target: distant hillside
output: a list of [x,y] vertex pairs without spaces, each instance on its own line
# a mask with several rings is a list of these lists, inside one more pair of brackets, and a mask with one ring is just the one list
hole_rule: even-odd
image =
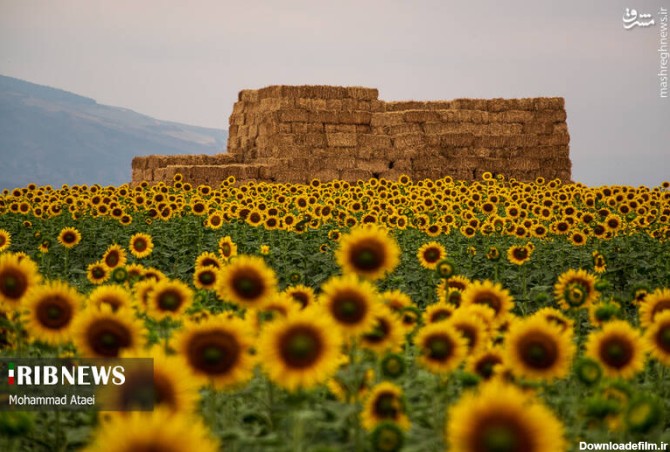
[[214,154],[226,151],[227,131],[193,126],[159,120],[122,108],[99,105],[95,100],[56,89],[30,83],[13,78],[0,76],[0,154],[2,161],[0,168],[0,189],[21,187],[33,182],[40,185],[49,184],[58,187],[63,184],[120,184],[131,181],[131,159],[136,155],[161,154]]

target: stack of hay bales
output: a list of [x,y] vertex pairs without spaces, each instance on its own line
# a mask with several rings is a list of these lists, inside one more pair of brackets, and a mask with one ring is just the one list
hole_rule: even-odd
[[263,89],[241,91],[230,118],[228,154],[216,156],[182,156],[137,158],[133,162],[133,180],[168,181],[179,171],[192,183],[216,184],[233,174],[240,182],[255,180],[303,183],[315,178],[324,181],[338,179],[352,181],[379,178],[395,179],[402,173],[417,179],[447,177],[467,180],[478,179],[486,170],[522,180],[538,178],[570,180],[569,137],[563,98],[489,99],[461,99],[432,102],[385,102],[378,100],[378,90],[369,88],[322,86],[271,86]]

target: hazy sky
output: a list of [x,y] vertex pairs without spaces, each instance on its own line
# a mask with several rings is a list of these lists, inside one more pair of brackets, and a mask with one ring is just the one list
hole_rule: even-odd
[[[611,0],[546,2],[482,0],[477,2],[340,0],[336,1],[108,0],[0,0],[0,73],[91,97],[101,103],[129,108],[156,118],[225,129],[239,90],[275,84],[316,84],[359,85],[379,88],[381,100],[562,96],[566,98],[574,180],[591,185],[609,184],[656,185],[670,178],[670,98],[660,99],[660,7],[670,9],[670,0]],[[623,29],[625,7],[653,15],[656,25]]]

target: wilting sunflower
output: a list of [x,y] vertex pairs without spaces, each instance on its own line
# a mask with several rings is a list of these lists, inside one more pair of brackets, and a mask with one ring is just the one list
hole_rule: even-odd
[[587,307],[598,298],[599,293],[596,289],[596,277],[582,269],[576,270],[570,269],[560,275],[557,282],[554,287],[554,293],[557,300],[561,307],[565,310]]
[[372,280],[381,278],[387,273],[392,271],[399,264],[400,249],[395,240],[387,234],[386,230],[373,225],[367,225],[356,228],[341,238],[339,249],[335,252],[337,263],[345,273],[353,273]]
[[361,415],[361,424],[366,430],[371,431],[379,424],[385,421],[392,421],[405,431],[409,430],[411,425],[408,417],[406,413],[405,401],[402,389],[398,386],[390,382],[381,382],[373,388],[365,401]]
[[141,322],[135,319],[131,310],[120,310],[115,313],[105,310],[89,309],[82,312],[75,320],[73,327],[73,341],[80,354],[85,357],[114,358],[119,357],[122,352],[133,352],[138,350],[144,345],[143,326]]
[[347,335],[356,335],[371,330],[374,326],[379,303],[374,286],[369,281],[359,280],[354,274],[338,277],[333,277],[323,284],[320,299],[320,305],[323,309]]
[[194,286],[198,289],[205,290],[212,290],[215,288],[219,272],[217,268],[209,266],[204,267],[196,267],[193,277],[193,282]]
[[218,247],[219,253],[224,260],[227,260],[237,255],[237,245],[235,244],[230,236],[226,236],[221,238],[218,242]]
[[602,365],[605,375],[611,377],[618,377],[627,379],[632,377],[644,369],[646,348],[641,338],[639,331],[634,328],[626,321],[614,321],[606,324],[601,330],[590,333],[586,345],[586,355],[596,360]]
[[139,259],[149,256],[152,252],[154,247],[153,241],[151,236],[147,234],[141,233],[137,233],[132,235],[129,241],[129,249],[132,255]]
[[111,271],[101,262],[97,262],[90,264],[87,268],[87,279],[93,284],[98,285],[103,283],[109,279],[111,275]]
[[106,402],[106,406],[125,411],[102,412],[100,416],[104,420],[108,420],[112,417],[128,415],[128,411],[132,411],[133,405],[140,406],[149,401],[147,391],[153,392],[153,410],[166,409],[173,413],[190,413],[194,412],[200,399],[199,386],[190,373],[187,365],[181,356],[167,355],[161,347],[154,346],[149,352],[122,353],[122,359],[153,358],[153,367],[147,372],[144,366],[126,366],[124,385],[118,386],[110,385],[104,388],[99,397]]
[[666,311],[658,314],[655,318],[654,322],[646,331],[644,336],[647,346],[653,357],[657,359],[666,366],[670,366],[670,311]]
[[2,252],[9,248],[11,244],[11,235],[8,231],[4,229],[0,229],[0,252]]
[[215,291],[222,300],[233,302],[243,308],[260,308],[267,297],[274,293],[276,289],[277,281],[274,271],[268,267],[262,258],[254,256],[239,256],[228,265],[221,270]]
[[168,317],[177,318],[193,303],[193,291],[185,284],[178,280],[169,280],[165,279],[156,283],[148,296],[148,314],[157,320],[161,320]]
[[110,308],[114,312],[120,309],[128,308],[131,306],[132,298],[131,294],[123,287],[119,285],[103,285],[91,291],[88,297],[88,305],[102,310],[104,305]]
[[228,388],[245,383],[253,376],[253,370],[255,363],[251,350],[253,342],[253,335],[247,323],[240,318],[219,316],[209,318],[198,324],[193,323],[186,326],[175,338],[175,347],[178,352],[186,361],[193,375],[201,385],[210,384],[219,389]]
[[165,408],[161,408],[150,412],[134,411],[125,416],[114,417],[109,422],[101,424],[95,432],[92,442],[84,451],[89,452],[125,452],[148,451],[189,452],[195,450],[202,452],[215,452],[219,450],[219,445],[207,428],[198,417],[188,414],[177,414]]
[[470,372],[478,376],[484,380],[488,380],[496,375],[496,368],[504,366],[504,351],[498,347],[491,347],[467,358],[465,369]]
[[284,293],[290,296],[294,301],[300,305],[300,309],[304,309],[314,304],[316,300],[314,290],[310,287],[301,284],[293,286],[287,287],[284,291]]
[[512,297],[508,290],[504,288],[498,283],[494,283],[488,280],[483,281],[475,281],[468,285],[461,295],[461,306],[480,305],[486,306],[492,309],[495,314],[494,319],[496,323],[502,322],[507,314],[514,308],[514,302]]
[[385,352],[398,352],[401,350],[405,340],[405,330],[398,317],[388,307],[384,306],[377,312],[375,326],[370,330],[360,335],[361,342],[360,343],[362,347],[381,354]]
[[557,378],[564,378],[569,374],[575,352],[575,347],[570,336],[561,333],[559,328],[540,317],[532,317],[515,323],[507,334],[505,341],[505,361],[510,368],[513,374],[522,378],[533,380],[546,380],[550,381]]
[[527,245],[522,246],[514,245],[508,249],[507,254],[508,260],[512,263],[518,265],[522,265],[530,259],[532,254],[532,248]]
[[417,359],[419,363],[430,371],[439,374],[451,372],[457,368],[465,358],[468,349],[466,339],[449,324],[444,322],[440,322],[427,325],[420,329],[414,339],[414,343],[419,352]]
[[82,296],[74,289],[65,283],[58,281],[49,281],[43,285],[35,287],[28,292],[25,301],[26,310],[22,314],[23,322],[30,337],[53,345],[64,344],[70,340],[73,321],[76,317],[83,300]]
[[436,269],[438,263],[446,258],[447,253],[443,245],[437,242],[433,241],[424,244],[420,247],[417,253],[417,257],[421,266],[424,268],[432,270]]
[[558,419],[549,409],[514,386],[494,380],[482,386],[479,392],[465,392],[457,402],[448,409],[445,436],[448,449],[453,452],[564,452],[567,447],[564,437],[564,428]]
[[340,362],[340,352],[342,340],[338,330],[327,316],[322,315],[318,309],[308,308],[286,319],[279,319],[264,327],[259,340],[257,350],[259,360],[263,369],[274,383],[291,391],[301,388],[310,388],[326,381],[336,372]]
[[70,227],[66,227],[60,231],[59,235],[57,239],[60,244],[64,247],[70,249],[74,247],[80,243],[82,237],[80,232],[76,228]]
[[14,309],[19,308],[24,297],[30,289],[38,284],[41,280],[37,265],[31,259],[19,256],[9,253],[0,254],[0,304],[4,303],[7,308]]
[[666,288],[660,288],[647,295],[644,300],[639,306],[639,317],[640,325],[644,328],[648,328],[655,320],[656,316],[662,312],[670,310],[670,289]]
[[121,246],[114,244],[109,246],[103,255],[101,262],[110,269],[125,265],[127,259],[125,250]]

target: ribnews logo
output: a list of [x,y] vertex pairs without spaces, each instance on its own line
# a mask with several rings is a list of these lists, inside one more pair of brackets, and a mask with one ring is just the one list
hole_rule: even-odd
[[0,411],[33,410],[79,410],[83,409],[113,411],[145,411],[152,410],[155,396],[153,374],[153,360],[149,358],[82,359],[0,358]]

